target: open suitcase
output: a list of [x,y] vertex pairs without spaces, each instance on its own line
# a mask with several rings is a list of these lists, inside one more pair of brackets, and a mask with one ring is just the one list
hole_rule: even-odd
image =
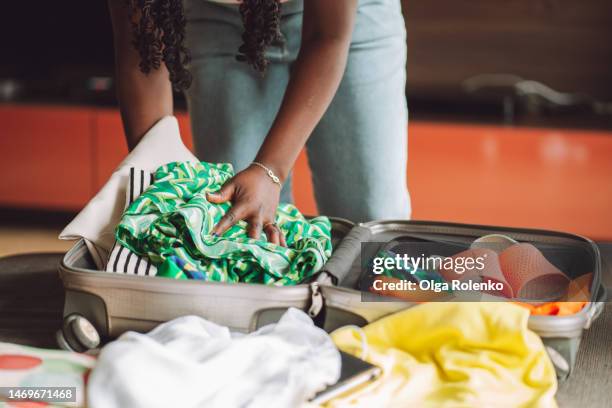
[[[329,331],[347,324],[362,325],[415,304],[401,301],[363,301],[363,293],[357,289],[362,268],[362,242],[383,243],[400,239],[406,242],[427,242],[441,247],[451,245],[458,249],[466,249],[475,238],[490,234],[503,234],[521,242],[531,243],[544,253],[547,259],[571,278],[592,272],[591,301],[577,314],[566,316],[530,316],[529,327],[542,338],[561,379],[568,378],[574,364],[582,333],[602,311],[605,295],[601,280],[601,258],[597,247],[592,241],[576,235],[547,231],[420,221],[381,221],[356,225],[346,220],[332,218],[332,229],[334,252],[322,271],[311,282],[294,286],[284,287],[237,283],[231,284],[208,282],[163,279],[145,276],[133,276],[97,271],[84,243],[80,241],[66,254],[60,266],[60,275],[66,290],[64,316],[80,314],[90,321],[103,338],[113,338],[128,330],[146,331],[161,323],[183,315],[195,314],[239,331],[249,331],[278,320],[287,308],[294,307],[307,311],[317,324]],[[375,300],[376,296],[369,294],[368,300]]]

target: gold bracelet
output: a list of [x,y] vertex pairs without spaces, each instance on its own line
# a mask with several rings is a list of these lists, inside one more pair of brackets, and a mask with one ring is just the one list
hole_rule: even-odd
[[263,164],[255,161],[254,160],[251,164],[259,167],[266,171],[267,174],[275,184],[282,188],[282,185],[279,178],[275,175],[273,171]]

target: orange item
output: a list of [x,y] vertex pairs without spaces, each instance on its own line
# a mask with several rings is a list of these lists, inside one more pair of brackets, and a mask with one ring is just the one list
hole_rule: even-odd
[[571,281],[568,288],[568,292],[567,301],[553,302],[537,305],[533,305],[528,303],[516,302],[519,305],[528,308],[533,315],[565,316],[574,314],[580,311],[589,302],[589,290],[592,279],[592,272],[581,276]]
[[516,304],[527,308],[530,310],[531,315],[565,316],[574,314],[580,311],[588,302],[553,302],[547,303],[540,305],[535,306],[527,303],[516,302]]

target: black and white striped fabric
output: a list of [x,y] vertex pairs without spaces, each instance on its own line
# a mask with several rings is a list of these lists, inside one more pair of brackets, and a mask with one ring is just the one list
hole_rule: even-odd
[[[157,269],[146,257],[142,257],[135,254],[127,248],[115,241],[112,249],[105,269],[107,272],[120,273],[132,275],[153,276],[157,275]],[[131,168],[126,196],[126,208],[130,205],[153,183],[154,179],[153,174],[143,170]]]

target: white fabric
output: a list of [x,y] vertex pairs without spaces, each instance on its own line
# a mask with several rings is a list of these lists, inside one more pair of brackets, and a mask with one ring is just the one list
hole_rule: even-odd
[[251,334],[231,334],[229,329],[196,316],[185,316],[159,326],[148,334],[128,332],[102,349],[98,362],[89,378],[88,403],[91,408],[140,407],[153,408],[182,407],[230,408],[235,407],[295,407],[313,396],[327,385],[335,383],[340,375],[340,355],[328,334],[316,327],[305,313],[296,309],[289,309],[277,324],[268,325]]
[[96,266],[97,270],[103,270],[105,266],[106,262],[106,253],[103,249],[98,247],[92,242],[84,238],[84,242]]
[[178,122],[174,116],[167,116],[158,121],[144,136],[140,142],[116,169],[109,180],[96,195],[60,234],[59,238],[65,240],[73,240],[84,238],[90,249],[93,244],[97,250],[93,259],[107,259],[111,248],[114,243],[114,229],[119,222],[125,205],[126,186],[129,179],[129,168],[135,167],[152,172],[162,165],[175,161],[197,161],[196,157],[185,147],[181,139]]

